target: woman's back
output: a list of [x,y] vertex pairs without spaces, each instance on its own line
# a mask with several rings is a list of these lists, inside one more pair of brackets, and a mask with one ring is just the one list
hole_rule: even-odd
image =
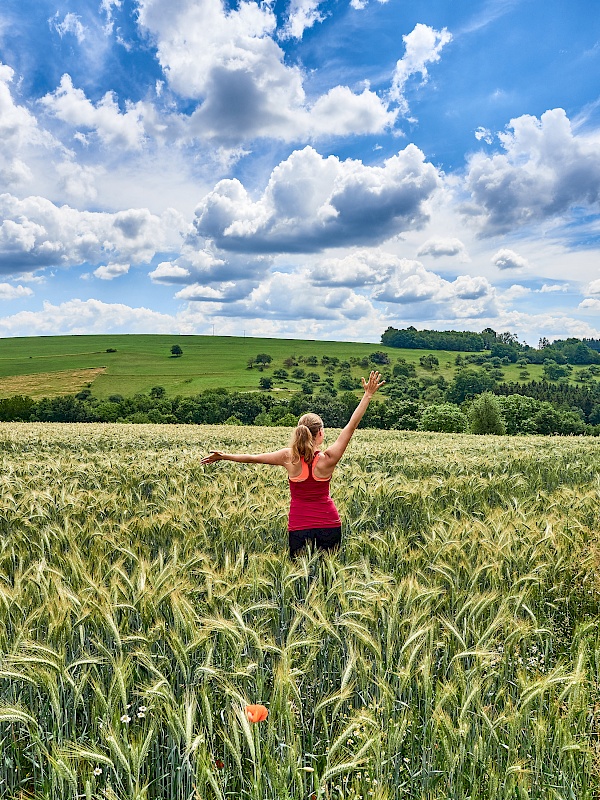
[[319,451],[317,451],[311,465],[301,458],[301,471],[298,477],[289,479],[291,499],[289,518],[289,530],[301,530],[309,528],[319,528],[336,527],[340,525],[340,518],[329,492],[330,479],[319,479],[314,476],[313,469],[319,459]]

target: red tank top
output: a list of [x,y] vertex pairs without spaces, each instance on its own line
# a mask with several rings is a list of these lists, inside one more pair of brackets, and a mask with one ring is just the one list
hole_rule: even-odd
[[312,473],[313,468],[318,459],[319,451],[316,452],[312,464],[308,464],[301,458],[302,471],[298,478],[289,480],[291,499],[288,524],[289,531],[317,528],[330,528],[339,527],[341,523],[337,509],[329,493],[330,479],[316,479]]

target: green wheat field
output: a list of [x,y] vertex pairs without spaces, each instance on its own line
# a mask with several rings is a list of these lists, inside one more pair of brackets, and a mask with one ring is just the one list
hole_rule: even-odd
[[[599,614],[600,440],[582,438],[505,438],[359,430],[334,476],[331,490],[344,520],[342,550],[334,556],[306,555],[293,564],[286,554],[287,485],[283,469],[223,463],[202,467],[199,459],[211,448],[258,452],[286,445],[285,429],[239,427],[3,424],[0,428],[0,797],[13,799],[204,800],[480,800],[484,798],[586,800],[600,797],[600,651]],[[268,720],[251,725],[243,712],[247,703],[263,703],[269,710]]]

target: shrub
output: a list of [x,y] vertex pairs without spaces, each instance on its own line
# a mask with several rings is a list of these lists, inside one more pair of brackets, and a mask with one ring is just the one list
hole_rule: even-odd
[[420,357],[419,362],[422,367],[426,369],[432,369],[439,366],[439,361],[437,357],[432,354],[428,354]]
[[369,359],[373,364],[382,365],[386,365],[390,363],[390,359],[387,353],[381,351],[377,351],[370,354]]
[[352,377],[351,375],[346,374],[341,376],[337,384],[339,389],[343,391],[350,391],[360,387],[360,381],[357,379]]
[[419,428],[425,431],[430,431],[452,433],[461,433],[466,431],[468,422],[466,415],[455,405],[448,403],[444,403],[437,405],[432,405],[425,409],[422,415]]
[[257,426],[273,426],[273,421],[268,413],[262,412],[257,415],[254,420],[253,424]]
[[290,413],[287,413],[281,417],[274,423],[276,426],[287,427],[296,427],[297,423],[297,419],[296,416]]
[[497,397],[490,392],[485,392],[477,397],[472,403],[468,415],[470,433],[479,434],[490,434],[501,435],[505,433],[506,429],[502,417],[501,409]]

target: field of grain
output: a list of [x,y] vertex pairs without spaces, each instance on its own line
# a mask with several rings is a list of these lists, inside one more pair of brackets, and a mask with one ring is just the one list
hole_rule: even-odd
[[[479,437],[359,430],[333,479],[332,491],[344,521],[342,550],[337,556],[305,556],[293,564],[286,555],[287,486],[283,470],[221,462],[203,468],[199,459],[211,448],[259,452],[286,444],[287,431],[273,428],[4,424],[0,426],[0,798],[144,800],[480,800],[484,798],[588,800],[599,797],[600,671],[599,601],[600,443],[597,439]],[[263,703],[269,710],[268,720],[251,725],[243,711],[247,703]]]

